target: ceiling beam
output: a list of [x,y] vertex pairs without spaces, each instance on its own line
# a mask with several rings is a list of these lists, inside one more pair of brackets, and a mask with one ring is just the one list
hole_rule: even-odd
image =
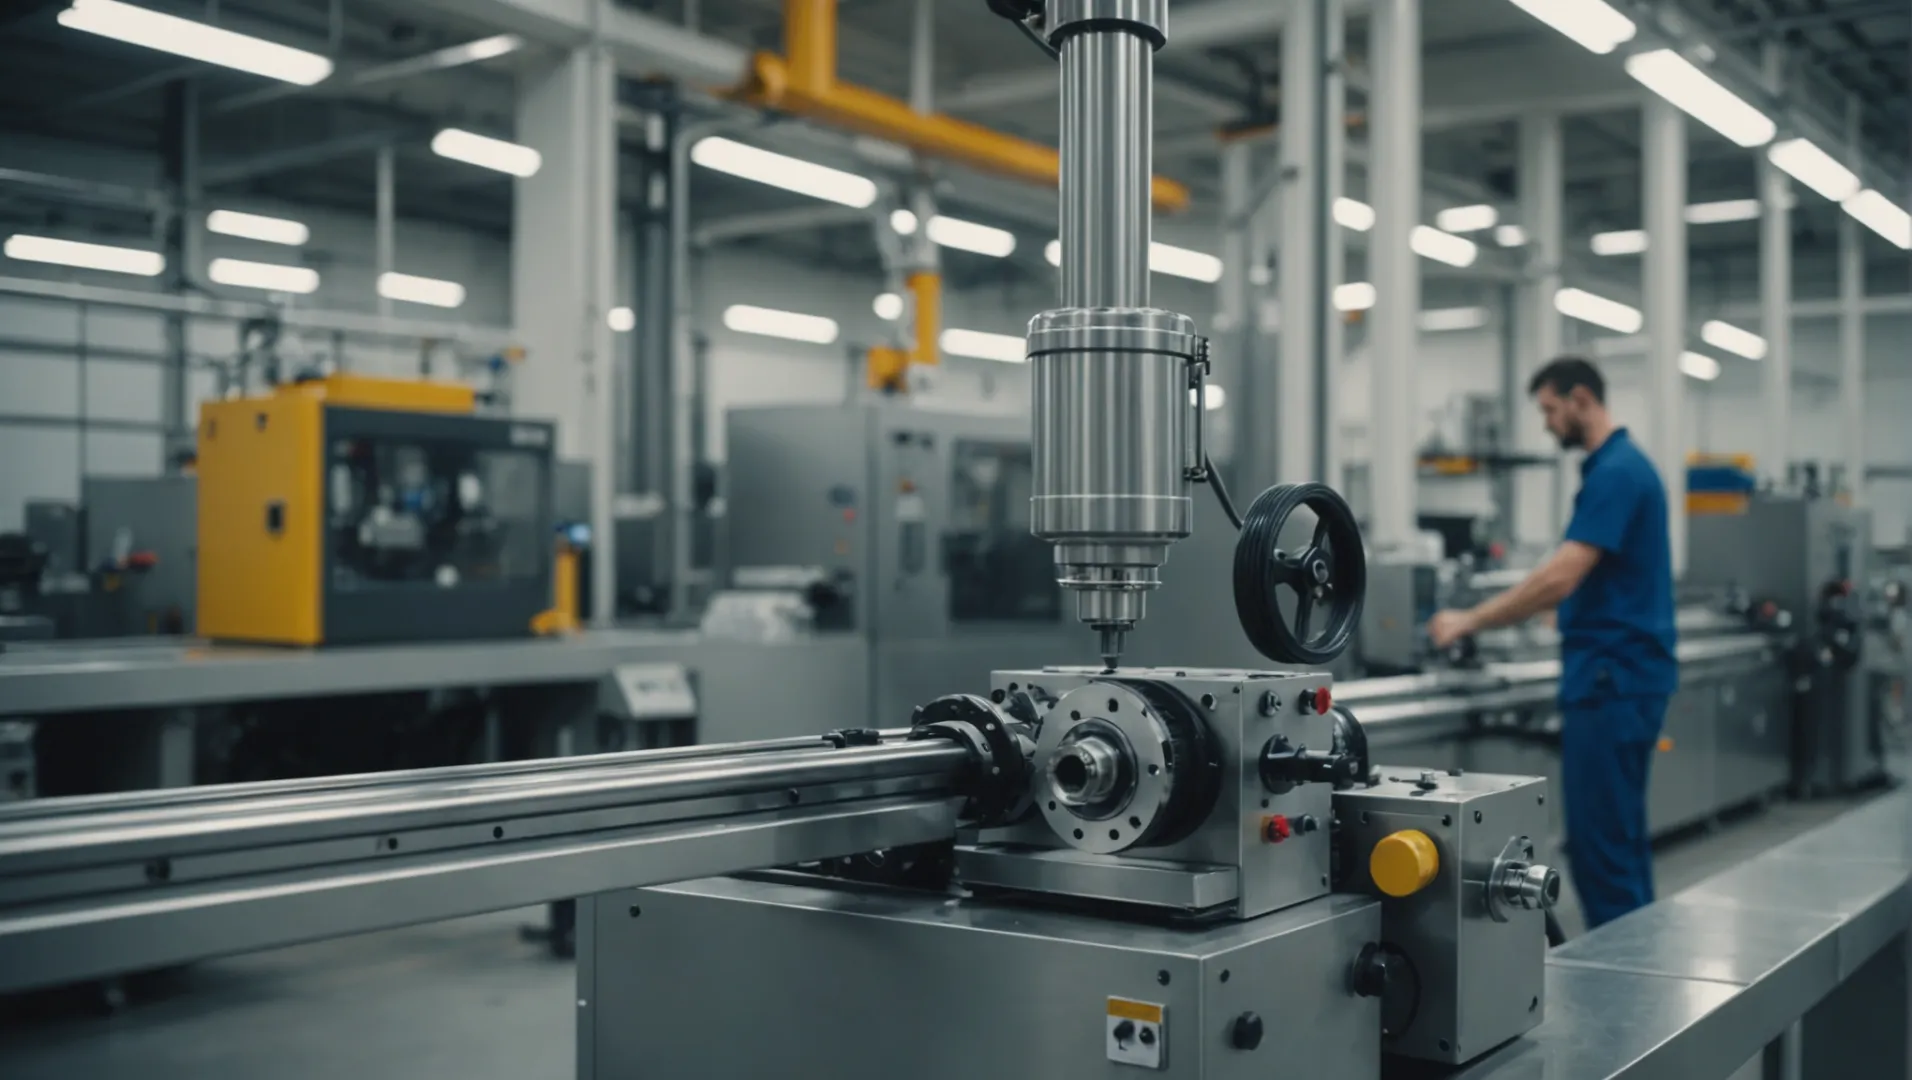
[[202,167],[200,177],[202,185],[208,189],[233,185],[263,176],[361,154],[368,154],[385,145],[402,140],[414,133],[400,130],[387,129],[358,132],[328,140],[270,152],[250,157],[213,163]]
[[524,46],[524,39],[514,34],[499,34],[432,51],[424,54],[361,68],[354,72],[309,87],[292,84],[268,86],[230,96],[206,106],[205,113],[222,114],[267,103],[303,93],[326,94],[349,89],[364,89],[422,75],[445,71],[516,52]]

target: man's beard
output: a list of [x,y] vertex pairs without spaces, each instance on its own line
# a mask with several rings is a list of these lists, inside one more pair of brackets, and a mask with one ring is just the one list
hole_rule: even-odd
[[1575,422],[1567,425],[1566,429],[1558,436],[1558,442],[1563,450],[1573,450],[1583,448],[1587,439],[1583,425]]

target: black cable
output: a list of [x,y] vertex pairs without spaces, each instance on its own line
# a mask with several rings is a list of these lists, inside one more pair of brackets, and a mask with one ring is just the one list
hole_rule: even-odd
[[1227,518],[1238,531],[1243,528],[1243,520],[1211,458],[1205,455],[1203,463],[1208,483],[1213,490]]
[[1012,20],[1022,33],[1052,60],[1059,60],[1059,51],[1039,33],[1025,21],[1019,20]]

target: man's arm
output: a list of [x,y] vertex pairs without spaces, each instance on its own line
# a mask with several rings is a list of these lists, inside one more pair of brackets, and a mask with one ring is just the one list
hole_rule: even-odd
[[1459,639],[1485,630],[1517,624],[1555,607],[1575,590],[1599,561],[1601,549],[1578,540],[1567,540],[1542,564],[1517,585],[1469,609],[1458,611],[1451,610],[1438,613],[1429,624],[1430,639],[1437,648],[1444,648]]

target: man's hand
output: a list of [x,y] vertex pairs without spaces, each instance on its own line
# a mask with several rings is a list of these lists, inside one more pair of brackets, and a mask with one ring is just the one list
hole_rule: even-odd
[[1427,630],[1430,641],[1438,649],[1445,649],[1461,639],[1476,634],[1480,627],[1472,611],[1444,610],[1437,613],[1429,622]]

